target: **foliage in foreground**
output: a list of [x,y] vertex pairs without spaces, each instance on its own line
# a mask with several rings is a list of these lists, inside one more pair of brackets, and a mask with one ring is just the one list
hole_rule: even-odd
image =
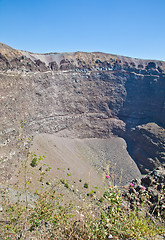
[[[145,199],[138,208],[131,210],[129,209],[118,188],[111,183],[109,175],[105,175],[106,181],[109,181],[109,186],[101,198],[97,198],[96,190],[86,194],[88,187],[88,182],[83,185],[84,197],[82,200],[82,204],[77,204],[74,202],[68,202],[63,200],[63,195],[56,191],[57,185],[53,186],[46,181],[47,188],[42,190],[40,193],[36,192],[35,202],[29,203],[27,197],[28,187],[28,167],[34,168],[38,165],[40,174],[40,178],[39,183],[43,183],[45,174],[51,170],[51,167],[45,164],[39,166],[45,156],[37,158],[36,154],[30,153],[31,138],[28,138],[27,144],[24,144],[24,137],[21,131],[19,129],[19,137],[18,141],[20,148],[24,149],[25,160],[23,164],[25,181],[24,185],[25,195],[25,201],[14,203],[7,200],[7,191],[0,194],[4,196],[3,211],[0,221],[0,239],[11,239],[15,240],[22,239],[29,239],[35,236],[37,240],[41,239],[57,239],[88,240],[113,238],[120,239],[140,239],[143,237],[150,237],[164,233],[164,226],[159,227],[156,223],[153,222],[152,216],[147,215],[145,208]],[[57,184],[59,184],[69,191],[72,191],[67,180],[59,179]],[[24,128],[23,124],[20,129]],[[71,174],[67,174],[68,178]]]
[[164,231],[163,227],[159,227],[154,224],[150,217],[143,214],[139,209],[133,210],[129,210],[125,207],[123,198],[118,189],[118,188],[111,186],[104,194],[100,201],[94,198],[89,197],[85,199],[82,206],[64,202],[61,195],[56,196],[56,192],[51,187],[51,190],[38,194],[38,197],[33,206],[26,206],[22,204],[13,204],[9,203],[4,205],[4,222],[1,222],[1,230],[0,235],[1,239],[25,239],[31,236],[35,236],[39,239],[106,239],[111,236],[116,237],[119,239],[140,239],[145,236],[152,236],[163,233]]

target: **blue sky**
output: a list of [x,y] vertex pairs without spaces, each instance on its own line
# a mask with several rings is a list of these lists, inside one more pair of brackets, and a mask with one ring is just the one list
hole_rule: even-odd
[[0,0],[0,42],[5,43],[17,49],[43,53],[44,52],[62,52],[85,51],[90,52],[97,51],[134,57],[141,58],[165,60],[165,0],[76,0]]

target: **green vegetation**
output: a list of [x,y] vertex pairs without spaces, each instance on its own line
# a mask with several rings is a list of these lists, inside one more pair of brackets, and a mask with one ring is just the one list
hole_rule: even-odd
[[88,183],[84,183],[84,188],[88,188]]
[[[36,239],[85,239],[83,240],[92,239],[106,239],[111,235],[117,238],[132,239],[142,239],[142,237],[151,237],[157,234],[160,234],[164,232],[163,227],[157,227],[150,217],[139,213],[137,210],[129,210],[123,207],[124,201],[120,193],[119,189],[111,185],[100,200],[89,198],[83,200],[86,204],[81,206],[77,206],[73,203],[64,203],[62,195],[56,195],[54,188],[46,190],[41,193],[36,193],[37,199],[34,203],[34,205],[27,208],[23,204],[5,203],[3,207],[4,209],[4,218],[8,221],[0,222],[1,230],[0,235],[1,239],[25,239],[22,237],[31,236],[39,237]],[[61,180],[60,182],[65,185],[65,181]]]
[[68,180],[67,179],[65,183],[65,180],[61,179],[60,178],[60,182],[67,188],[69,188]]
[[[110,181],[109,176],[105,174],[105,178],[107,182],[108,186],[104,193],[101,197],[97,197],[96,191],[99,189],[96,187],[89,193],[82,195],[78,197],[82,200],[78,205],[74,202],[65,202],[62,193],[57,192],[56,190],[58,186],[63,186],[66,191],[78,194],[80,194],[69,186],[69,180],[60,179],[53,183],[54,185],[44,178],[52,169],[46,164],[42,163],[44,156],[37,157],[36,154],[32,154],[28,145],[25,152],[26,157],[24,166],[25,182],[24,186],[25,190],[26,200],[18,202],[12,202],[8,201],[8,191],[3,190],[0,195],[4,197],[4,201],[2,206],[3,210],[0,223],[0,239],[32,239],[34,236],[37,239],[68,239],[73,240],[77,239],[88,240],[107,239],[111,236],[115,239],[141,239],[144,237],[148,237],[148,239],[155,235],[165,233],[164,227],[161,225],[158,226],[152,216],[147,214],[145,207],[145,202],[148,199],[143,199],[139,208],[132,210],[128,208],[118,187],[114,186]],[[38,181],[41,185],[42,191],[34,190],[34,201],[29,205],[27,195],[28,189],[27,185],[28,181],[28,174],[27,167],[31,168],[36,166],[36,164],[39,164],[39,173],[40,177]],[[88,183],[84,183],[82,190],[89,187]],[[42,187],[45,182],[46,188]],[[28,144],[32,143],[30,139]],[[78,182],[82,182],[81,178]],[[70,174],[65,175],[70,176]]]
[[29,164],[33,167],[36,167],[37,165],[37,158],[33,158],[31,163]]

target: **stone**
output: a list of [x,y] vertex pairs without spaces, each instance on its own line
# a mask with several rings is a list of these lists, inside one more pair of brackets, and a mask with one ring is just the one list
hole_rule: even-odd
[[151,186],[153,181],[151,177],[152,176],[147,176],[143,178],[142,177],[141,182],[142,184],[147,187]]
[[[18,51],[4,44],[0,43],[0,94],[1,98],[0,131],[1,138],[0,143],[2,147],[1,158],[9,159],[12,163],[17,157],[17,152],[13,155],[8,154],[15,144],[14,140],[17,134],[13,129],[17,129],[20,121],[24,119],[27,123],[26,135],[53,134],[61,137],[83,139],[109,139],[113,137],[124,139],[127,145],[126,150],[130,157],[128,158],[129,164],[121,161],[122,157],[118,157],[118,162],[125,168],[130,167],[123,176],[128,175],[133,177],[140,176],[139,168],[142,173],[149,172],[159,166],[163,166],[165,160],[164,156],[165,148],[165,133],[164,129],[165,123],[164,97],[165,81],[165,62],[129,58],[102,53],[85,53],[81,52],[71,53],[59,53],[37,54],[24,51]],[[10,164],[7,162],[4,169],[6,170]],[[105,143],[105,156],[107,152],[107,146]],[[6,178],[1,173],[1,178]],[[122,171],[118,167],[117,172]],[[10,140],[6,145],[6,140]],[[112,160],[117,162],[115,158]],[[160,179],[161,182],[165,180]]]
[[[147,175],[146,174],[145,179],[149,179],[153,177],[155,175],[157,176],[153,185],[144,189],[146,190],[142,190],[142,185],[137,185],[139,184],[134,182],[136,182],[136,180],[132,180],[135,184],[134,189],[135,187],[136,192],[131,191],[133,192],[130,194],[130,188],[128,185],[126,189],[122,191],[123,198],[125,201],[125,205],[129,206],[132,209],[134,209],[142,204],[145,206],[145,211],[147,215],[148,211],[150,214],[154,215],[156,219],[162,222],[164,221],[165,211],[164,185],[163,183],[159,183],[159,178],[164,179],[165,173],[165,169],[163,168],[158,168]],[[140,182],[140,181],[141,180],[137,181]],[[127,200],[128,204],[126,202]]]
[[163,183],[161,183],[157,185],[157,189],[158,191],[162,190],[164,186]]
[[155,203],[159,201],[159,197],[158,192],[154,189],[155,190],[151,189],[149,191],[150,198],[150,202]]

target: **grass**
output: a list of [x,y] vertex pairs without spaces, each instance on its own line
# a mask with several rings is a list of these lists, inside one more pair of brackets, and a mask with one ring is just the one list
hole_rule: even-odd
[[[51,171],[51,167],[41,163],[46,156],[38,157],[30,152],[31,138],[23,152],[24,152],[26,158],[24,166],[25,183],[24,186],[26,196],[28,192],[28,173],[27,169],[33,169],[37,164],[39,168],[38,171],[40,176],[39,181],[42,191],[34,190],[36,198],[33,202],[28,202],[27,195],[25,200],[17,202],[10,202],[8,198],[8,192],[4,190],[0,193],[5,197],[2,206],[3,210],[0,221],[0,239],[11,239],[15,240],[20,239],[29,239],[35,236],[37,240],[42,239],[48,240],[49,239],[92,240],[107,239],[111,237],[114,239],[145,239],[142,237],[147,237],[151,239],[152,236],[165,233],[164,226],[162,225],[158,226],[151,216],[147,215],[145,208],[145,200],[141,203],[140,210],[136,209],[132,210],[128,208],[126,202],[123,198],[121,193],[118,187],[114,186],[112,179],[109,177],[108,172],[109,166],[107,166],[107,171],[104,177],[107,186],[102,196],[97,197],[97,187],[89,193],[87,193],[88,183],[83,183],[82,188],[83,194],[74,191],[73,186],[70,187],[68,180],[58,179],[54,185],[48,181],[45,177]],[[56,191],[59,185],[66,191],[71,192],[74,194],[81,194],[79,204],[74,201],[64,201],[63,194]],[[46,184],[46,188],[42,187],[44,182]],[[20,145],[23,149],[22,145],[20,140]],[[32,178],[30,182],[34,182]],[[78,182],[82,182],[81,178]],[[66,175],[69,177],[70,173]]]
[[[0,234],[1,239],[24,239],[34,236],[38,239],[85,239],[83,240],[92,239],[107,239],[109,235],[117,239],[140,239],[143,237],[151,237],[165,232],[163,226],[159,227],[154,223],[152,219],[144,214],[139,214],[137,210],[130,210],[125,207],[125,203],[119,189],[113,185],[109,185],[109,187],[102,197],[102,201],[100,201],[96,198],[92,197],[87,197],[83,199],[82,204],[76,206],[74,202],[65,203],[61,194],[57,194],[52,185],[49,189],[37,194],[37,199],[32,206],[30,205],[26,206],[22,201],[22,204],[5,202],[3,205],[3,216],[4,222],[0,223],[1,227]],[[65,187],[65,183],[58,182]]]

